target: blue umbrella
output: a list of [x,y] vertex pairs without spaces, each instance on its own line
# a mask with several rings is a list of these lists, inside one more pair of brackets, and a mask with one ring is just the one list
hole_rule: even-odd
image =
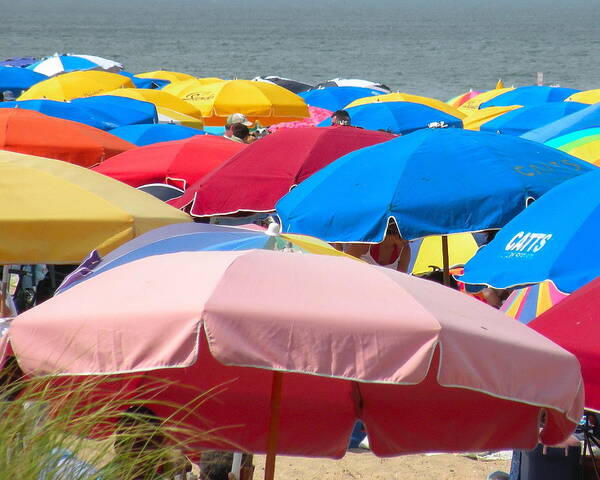
[[32,57],[16,57],[14,58],[10,58],[0,61],[0,66],[21,67],[27,67],[35,62],[39,59]]
[[[346,110],[350,116],[352,125],[371,130],[382,130],[397,134],[404,134],[433,125],[438,126],[443,123],[446,127],[462,128],[463,124],[461,119],[426,105],[410,102],[381,102],[365,104],[349,108]],[[330,119],[326,119],[317,126],[329,126],[331,123]]]
[[41,81],[49,79],[45,75],[22,68],[4,66],[0,66],[0,92],[11,90],[15,95]]
[[103,117],[95,112],[83,107],[70,103],[43,99],[45,100],[36,100],[12,101],[0,103],[0,108],[19,108],[33,110],[37,111],[46,115],[69,120],[81,123],[104,130],[114,129],[116,125],[108,119]]
[[358,150],[344,156],[317,172],[293,189],[277,203],[276,208],[285,232],[309,234],[330,242],[382,242],[390,218],[394,218],[403,238],[410,240],[424,236],[495,229],[500,228],[526,207],[528,199],[537,198],[560,182],[597,168],[591,164],[544,145],[514,137],[460,129],[424,129],[380,144]]
[[202,135],[206,132],[193,128],[171,124],[144,124],[140,125],[128,125],[120,127],[109,132],[138,146],[142,146],[162,142],[185,139],[197,135]]
[[551,139],[576,131],[591,128],[600,127],[600,103],[588,106],[588,107],[539,128],[530,131],[522,135],[523,138],[543,143]]
[[117,73],[119,74],[128,77],[134,84],[136,88],[147,89],[160,89],[165,86],[172,82],[167,80],[148,78],[143,78],[137,77],[133,74],[125,71],[121,71]]
[[559,290],[565,293],[571,293],[600,275],[600,197],[597,193],[600,188],[600,169],[594,167],[594,171],[565,182],[547,193],[502,228],[491,243],[484,247],[466,264],[464,274],[459,280],[472,284],[484,284],[502,288],[531,284],[551,280]]
[[342,109],[347,105],[357,99],[371,96],[382,95],[381,91],[374,90],[360,87],[327,87],[299,93],[298,95],[302,97],[308,105],[326,109],[332,111]]
[[158,123],[158,117],[155,105],[151,103],[125,97],[106,95],[100,95],[91,97],[79,98],[71,100],[72,104],[84,107],[102,116],[111,120],[115,126],[114,128],[126,125]]
[[571,95],[580,91],[575,89],[558,87],[542,86],[524,86],[508,91],[481,104],[479,108],[481,109],[493,106],[506,106],[513,105],[532,106],[550,102],[559,102],[564,100]]
[[481,125],[480,131],[485,131],[499,133],[506,135],[518,136],[536,128],[541,127],[566,116],[579,111],[588,107],[589,105],[576,102],[554,102],[544,104],[521,108],[507,112]]

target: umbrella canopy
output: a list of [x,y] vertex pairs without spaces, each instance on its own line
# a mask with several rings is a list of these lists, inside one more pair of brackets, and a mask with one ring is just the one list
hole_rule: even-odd
[[479,110],[475,110],[463,119],[463,128],[465,129],[479,131],[481,126],[482,125],[506,113],[523,107],[514,105],[516,106],[490,107]]
[[482,104],[504,93],[514,90],[514,87],[505,88],[503,87],[501,88],[497,88],[492,90],[486,91],[477,95],[463,103],[458,109],[466,114],[471,114],[480,109]]
[[113,129],[110,133],[138,146],[144,146],[166,141],[180,140],[192,137],[196,135],[202,135],[206,133],[197,129],[171,124],[146,124],[144,125],[129,125]]
[[518,136],[536,128],[546,125],[554,121],[581,110],[588,106],[584,104],[575,102],[553,102],[543,104],[520,108],[507,112],[484,123],[480,127],[480,131],[487,131],[509,135]]
[[[138,392],[156,377],[174,381],[146,403],[157,415],[196,426],[202,431],[218,429],[215,437],[199,436],[189,439],[188,448],[230,448],[235,444],[243,451],[334,457],[343,457],[356,419],[364,421],[373,453],[384,456],[418,452],[532,448],[538,440],[540,414],[548,412],[540,438],[553,445],[571,434],[582,414],[583,393],[577,359],[532,330],[485,305],[435,283],[337,256],[292,254],[261,250],[236,252],[185,252],[147,257],[107,271],[76,286],[15,318],[9,330],[11,345],[24,372],[73,375],[135,374]],[[272,415],[272,392],[280,405]],[[445,421],[441,424],[431,420],[432,411]],[[188,407],[173,413],[173,403]],[[165,288],[164,274],[170,276],[169,288]],[[196,396],[220,385],[209,395]]]
[[[442,127],[461,128],[463,123],[461,119],[429,106],[418,103],[406,102],[383,102],[379,103],[370,103],[348,108],[346,110],[350,116],[352,126],[359,127],[370,130],[380,130],[396,134],[406,134],[422,128],[433,127]],[[330,120],[326,119],[318,126],[326,126],[330,124]]]
[[10,58],[0,61],[0,66],[21,67],[26,67],[36,62],[39,59],[32,57],[17,57],[15,58]]
[[372,103],[399,102],[406,102],[424,105],[435,109],[457,118],[461,119],[466,117],[465,114],[441,101],[433,98],[403,93],[392,93],[390,94],[361,98],[347,105],[346,108],[350,108]]
[[161,88],[170,83],[170,82],[166,80],[145,78],[141,78],[134,76],[131,72],[120,71],[119,74],[128,78],[133,82],[136,88],[150,89],[154,89]]
[[482,92],[478,91],[470,90],[467,92],[454,97],[446,102],[446,103],[455,108],[459,107],[467,101],[473,98],[482,93]]
[[47,76],[22,68],[4,66],[0,66],[0,92],[8,90],[12,91],[14,93],[18,93],[29,88],[33,85],[47,79]]
[[101,70],[117,72],[123,69],[123,65],[118,62],[91,55],[84,55],[70,54],[60,55],[57,53],[53,55],[42,59],[26,67],[29,69],[47,76],[52,76],[67,72],[86,70]]
[[592,90],[580,91],[568,97],[565,101],[571,101],[583,103],[588,104],[592,104],[600,102],[600,89],[594,89]]
[[313,86],[305,83],[290,79],[282,77],[276,76],[258,76],[252,79],[254,81],[259,81],[276,84],[292,92],[298,94],[310,90],[314,88]]
[[48,116],[31,110],[11,108],[13,109],[0,109],[0,149],[57,159],[87,167],[95,165],[110,157],[135,147],[134,145],[106,132],[81,123]]
[[512,105],[531,106],[538,105],[550,102],[561,102],[571,95],[579,91],[575,89],[570,88],[543,86],[537,86],[525,86],[516,88],[501,94],[480,104],[480,108],[484,108],[494,106],[505,106]]
[[309,118],[302,120],[291,122],[284,122],[275,124],[270,126],[269,129],[270,132],[275,132],[279,130],[291,128],[313,127],[332,116],[333,112],[322,108],[309,106],[308,108],[309,112]]
[[[411,273],[415,275],[420,275],[432,271],[432,268],[443,269],[442,246],[442,240],[441,236],[430,236],[423,239],[420,244],[411,269]],[[478,246],[472,234],[466,233],[464,234],[456,234],[448,236],[448,244],[449,258],[448,263],[450,267],[463,265],[476,253]]]
[[87,280],[105,271],[149,256],[180,252],[205,251],[226,251],[260,249],[307,253],[351,257],[316,238],[303,235],[279,234],[277,225],[267,230],[260,228],[253,229],[197,223],[183,223],[158,228],[144,234],[122,245],[102,258],[95,251],[73,272],[66,278],[57,290],[56,294],[62,293],[83,280]]
[[29,110],[33,110],[49,116],[82,123],[98,129],[105,130],[116,128],[117,124],[112,120],[96,112],[81,106],[70,103],[51,100],[26,100],[22,101],[12,101],[0,103],[0,108],[12,108]]
[[585,129],[600,127],[600,104],[594,104],[577,112],[562,118],[544,126],[523,134],[523,138],[543,143],[559,136]]
[[252,121],[258,120],[263,125],[267,126],[278,122],[298,120],[309,116],[307,106],[301,97],[280,86],[264,82],[256,82],[249,80],[231,80],[205,84],[194,81],[172,84],[165,87],[163,90],[189,102],[201,110],[206,125],[218,126],[224,125],[228,116],[234,113],[243,113]]
[[303,98],[307,105],[334,111],[345,108],[349,104],[358,99],[371,96],[377,96],[381,95],[381,91],[359,87],[327,87],[308,91],[298,94]]
[[247,147],[243,144],[220,137],[209,135],[198,135],[187,139],[160,143],[137,148],[125,154],[116,156],[109,162],[104,162],[93,169],[98,172],[116,179],[135,187],[149,183],[161,182],[170,184],[183,189],[200,179],[237,153]]
[[76,71],[53,77],[35,84],[20,96],[17,100],[48,99],[60,101],[66,101],[80,97],[86,97],[103,93],[119,88],[130,87],[131,89],[134,85],[130,79],[119,74],[101,71]]
[[147,193],[165,202],[181,196],[184,192],[183,190],[168,184],[160,183],[152,183],[137,187],[137,189]]
[[540,315],[567,297],[568,295],[559,291],[551,281],[545,281],[540,283],[518,289],[512,292],[499,309],[509,316],[523,323],[527,324]]
[[597,166],[600,166],[600,128],[592,128],[588,129],[580,130],[565,135],[554,138],[544,143],[547,145],[565,152],[576,157],[587,161]]
[[152,103],[155,105],[158,113],[158,121],[161,123],[172,123],[199,129],[203,128],[203,120],[201,111],[189,103],[173,95],[162,90],[148,89],[142,89],[123,88],[108,92],[108,95],[126,97]]
[[128,125],[145,124],[153,124],[158,122],[158,117],[156,108],[152,103],[124,97],[108,95],[99,95],[90,97],[73,99],[71,103],[75,105],[82,106],[112,120],[116,127]]
[[568,181],[554,188],[506,225],[486,247],[482,249],[465,266],[465,273],[459,280],[473,284],[484,284],[500,288],[504,288],[541,282],[550,279],[561,292],[570,293],[600,275],[600,244],[596,241],[600,231],[600,199],[596,193],[600,187],[600,169],[590,165],[594,171]]
[[251,212],[266,212],[274,210],[276,202],[296,185],[302,182],[315,172],[351,151],[390,140],[392,136],[382,132],[374,132],[347,127],[337,127],[319,128],[302,128],[281,130],[251,144],[218,168],[211,174],[189,188],[186,194],[173,202],[175,206],[188,209],[193,216],[225,215],[242,211]]
[[189,216],[148,195],[87,169],[64,162],[10,152],[0,151],[0,200],[2,231],[0,242],[0,264],[78,264],[94,248],[104,254],[128,240],[149,230],[166,224],[191,221]]
[[390,93],[391,89],[387,86],[381,83],[374,82],[369,80],[357,79],[337,78],[332,79],[318,84],[313,88],[341,87],[357,87],[370,89],[374,90],[378,90],[384,93]]
[[525,141],[519,138],[459,129],[426,129],[348,154],[314,174],[280,200],[276,207],[286,232],[309,234],[330,242],[382,242],[390,219],[394,218],[402,237],[409,240],[430,235],[469,232],[500,228],[524,208],[528,200],[539,197],[551,188],[565,180],[596,168],[588,163],[538,143]]
[[600,320],[598,313],[600,309],[600,281],[596,279],[580,289],[540,316],[529,323],[529,327],[540,333],[576,356],[580,362],[585,391],[585,405],[586,409],[600,412],[600,360],[598,344]]
[[173,71],[161,70],[146,72],[137,74],[134,76],[141,78],[166,80],[170,82],[182,81],[187,80],[191,80],[195,78],[194,76],[185,73]]

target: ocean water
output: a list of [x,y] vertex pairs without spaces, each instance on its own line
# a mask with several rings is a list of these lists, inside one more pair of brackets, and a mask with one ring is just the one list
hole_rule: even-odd
[[536,82],[536,72],[544,72],[546,83],[582,89],[600,88],[600,63],[597,56],[600,37],[600,2],[596,0],[574,0],[560,2],[553,0],[429,0],[149,0],[0,0],[2,26],[0,30],[0,58],[15,56],[42,56],[58,52],[93,54],[121,61],[128,71],[136,73],[164,68],[205,76],[248,78],[258,75],[281,75],[313,84],[338,76],[368,79],[385,83],[395,90],[447,99],[469,89],[490,89],[500,77],[508,85],[527,85]]

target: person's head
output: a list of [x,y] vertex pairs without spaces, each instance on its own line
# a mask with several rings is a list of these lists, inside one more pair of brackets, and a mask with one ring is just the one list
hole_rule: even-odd
[[249,128],[245,125],[241,123],[236,123],[231,126],[231,130],[232,136],[237,138],[243,141],[244,142],[246,142],[249,135]]
[[349,126],[351,125],[351,121],[350,116],[347,111],[343,110],[339,110],[335,112],[334,112],[331,117],[331,125]]
[[155,450],[161,448],[165,443],[166,439],[163,433],[160,431],[161,421],[152,410],[144,406],[134,406],[127,409],[118,420],[114,444],[115,453],[123,455],[131,455],[146,450]]
[[240,113],[233,113],[235,114],[230,114],[227,118],[225,126],[225,136],[232,136],[232,129],[233,125],[237,124],[241,124],[251,128],[252,124],[244,114]]

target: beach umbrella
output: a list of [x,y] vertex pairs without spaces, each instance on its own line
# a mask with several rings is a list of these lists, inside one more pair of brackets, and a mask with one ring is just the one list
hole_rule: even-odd
[[554,121],[581,110],[588,106],[584,104],[575,102],[552,102],[543,104],[520,108],[507,112],[480,125],[480,131],[486,131],[509,135],[518,136],[536,128],[546,125]]
[[318,84],[313,88],[341,87],[357,87],[378,90],[384,93],[390,93],[391,89],[384,84],[362,79],[335,78]]
[[[21,314],[10,324],[10,342],[22,369],[28,374],[60,374],[56,382],[81,382],[88,376],[116,376],[112,382],[100,383],[98,389],[119,392],[120,398],[146,398],[146,406],[163,419],[214,433],[185,438],[188,451],[210,448],[268,453],[265,478],[272,479],[276,453],[338,458],[344,455],[355,421],[362,420],[368,432],[371,451],[381,456],[431,451],[495,450],[509,448],[531,449],[540,440],[550,445],[561,441],[571,433],[582,415],[583,393],[577,359],[539,334],[490,307],[432,282],[338,256],[298,254],[261,250],[240,251],[188,252],[151,256],[108,270]],[[148,391],[157,376],[164,388]],[[432,422],[432,411],[445,422]],[[540,416],[545,413],[546,420],[540,433]],[[165,289],[164,276],[169,276],[169,287]]]
[[522,135],[523,138],[543,143],[557,137],[581,130],[592,128],[600,127],[600,104],[595,104],[541,127],[530,131]]
[[306,91],[298,95],[303,98],[307,105],[334,111],[342,109],[355,100],[365,97],[382,95],[380,91],[361,87],[327,87]]
[[108,130],[117,127],[117,124],[112,120],[96,112],[81,106],[66,102],[62,102],[51,100],[26,100],[22,101],[0,102],[0,108],[10,108],[32,110],[42,113],[49,116],[82,123],[102,130]]
[[465,114],[441,101],[433,98],[403,93],[390,93],[392,94],[380,95],[358,99],[346,106],[346,109],[372,103],[399,102],[412,103],[424,105],[435,109],[457,118],[461,119],[467,116]]
[[118,74],[102,71],[75,71],[53,77],[35,84],[25,92],[19,96],[17,100],[46,99],[61,101],[66,101],[81,97],[86,97],[103,93],[119,88],[130,87],[135,87],[129,78]]
[[152,183],[136,187],[136,188],[153,196],[165,202],[181,196],[184,192],[183,190],[168,184],[160,183]]
[[177,84],[168,85],[163,90],[189,102],[201,110],[206,125],[218,126],[224,125],[228,116],[234,113],[243,113],[252,121],[259,121],[264,127],[278,122],[299,120],[309,116],[307,106],[301,97],[280,86],[264,82],[256,82],[249,80],[229,80],[202,85],[201,83],[193,81],[183,87]]
[[195,216],[227,215],[242,211],[247,212],[266,212],[274,210],[276,202],[294,187],[322,168],[345,154],[361,148],[390,140],[394,136],[381,132],[375,132],[347,127],[335,127],[321,128],[309,127],[303,128],[281,130],[249,145],[197,183],[191,186],[183,196],[174,201],[173,205],[188,210]]
[[14,108],[0,109],[0,149],[57,159],[87,167],[95,165],[110,157],[135,147],[136,146],[104,131],[81,123],[48,116],[32,110]]
[[104,117],[111,119],[115,126],[114,128],[127,125],[146,124],[154,124],[158,123],[158,116],[156,108],[152,103],[126,97],[107,95],[98,95],[89,97],[72,99],[71,103],[75,105],[84,107]]
[[585,391],[585,409],[600,412],[600,362],[598,337],[600,339],[600,319],[598,315],[600,311],[600,281],[596,279],[579,289],[543,314],[529,323],[528,326],[540,333],[576,356],[580,362]]
[[[423,238],[420,242],[416,250],[415,258],[410,270],[413,275],[421,275],[425,273],[430,272],[434,269],[443,269],[444,263],[442,252],[442,237],[436,235]],[[477,243],[472,234],[468,233],[462,234],[447,235],[449,256],[448,263],[451,268],[460,265],[464,265],[476,252],[478,248]]]
[[466,283],[489,285],[498,288],[505,288],[551,280],[561,292],[570,293],[600,275],[600,246],[596,240],[600,232],[600,199],[597,194],[600,183],[600,169],[591,165],[593,171],[567,181],[549,191],[500,230],[492,242],[478,252],[465,266],[465,271],[460,280]]
[[200,110],[189,103],[173,95],[162,90],[148,89],[123,88],[112,91],[106,93],[109,95],[126,97],[147,102],[154,104],[158,113],[158,122],[163,123],[178,124],[189,127],[199,129],[203,129],[203,123],[202,114]]
[[502,87],[483,92],[477,95],[463,103],[458,109],[462,112],[466,114],[471,114],[480,109],[482,104],[504,93],[514,90],[514,87],[510,87],[506,88]]
[[530,286],[517,289],[513,291],[499,309],[509,316],[523,323],[527,324],[540,315],[567,297],[568,295],[559,291],[551,281],[545,281]]
[[479,110],[475,110],[463,119],[463,128],[465,129],[479,131],[482,124],[486,123],[506,113],[523,107],[514,105],[516,106],[490,107]]
[[482,93],[482,92],[478,91],[471,90],[456,96],[445,102],[455,108],[459,107],[467,101],[473,98]]
[[[406,134],[419,129],[431,127],[441,127],[462,128],[462,121],[460,117],[456,117],[432,107],[418,103],[406,102],[383,102],[379,103],[369,103],[352,107],[347,107],[346,110],[350,116],[352,126],[359,127],[370,130],[381,130],[396,134]],[[326,126],[331,124],[330,119],[325,119],[318,126]]]
[[149,230],[166,224],[191,221],[189,216],[144,193],[85,168],[55,160],[0,150],[0,202],[2,230],[0,238],[0,264],[76,264],[82,261],[91,250],[98,249],[103,255],[128,240]]
[[588,104],[594,104],[600,102],[600,89],[594,89],[588,90],[578,92],[573,94],[564,100],[566,101],[571,101],[583,103]]
[[0,61],[0,66],[21,67],[26,67],[36,62],[39,59],[32,57],[16,57],[14,58],[10,58]]
[[546,146],[514,137],[455,129],[425,129],[347,154],[314,174],[291,191],[277,203],[276,210],[283,223],[284,231],[312,235],[329,242],[353,242],[376,243],[383,241],[390,218],[394,219],[403,238],[410,240],[426,236],[499,229],[522,210],[531,198],[536,199],[551,188],[567,179],[595,169],[592,165]]
[[484,102],[480,104],[480,108],[484,108],[494,106],[506,106],[511,105],[532,106],[552,102],[561,102],[574,93],[579,91],[571,88],[543,86],[532,85],[534,86],[525,86],[512,89]]
[[276,84],[292,92],[298,94],[310,90],[314,88],[313,86],[305,83],[290,79],[282,77],[276,76],[258,76],[252,79],[254,81],[259,81]]
[[314,127],[326,119],[331,118],[333,111],[328,110],[317,107],[309,106],[308,108],[309,114],[309,118],[297,121],[277,123],[269,127],[269,132],[275,132],[279,130],[291,128]]
[[128,125],[113,129],[110,133],[138,146],[144,146],[166,141],[180,140],[192,137],[196,135],[204,135],[205,133],[197,129],[171,124],[146,124],[142,125]]
[[166,80],[146,78],[141,78],[134,76],[131,72],[120,71],[119,74],[125,76],[131,80],[136,88],[151,89],[156,89],[161,88],[166,85],[170,83],[170,82]]
[[554,138],[544,143],[547,145],[594,164],[600,167],[600,128],[591,128],[589,129],[580,130]]
[[165,80],[171,82],[190,80],[195,79],[195,77],[191,75],[185,73],[173,71],[161,70],[157,70],[155,71],[145,72],[143,73],[135,74],[136,77],[140,78]]
[[52,76],[67,72],[87,70],[101,70],[113,72],[117,72],[123,69],[123,65],[118,62],[100,57],[91,55],[67,54],[61,55],[57,53],[53,55],[42,59],[26,67],[29,69],[47,76]]
[[273,224],[267,229],[252,225],[237,227],[195,223],[181,223],[158,228],[144,234],[122,245],[102,258],[95,250],[90,254],[79,267],[66,278],[57,290],[56,294],[62,293],[82,281],[87,280],[109,269],[153,255],[161,255],[170,253],[200,251],[226,251],[260,249],[339,256],[355,259],[332,247],[327,243],[310,236],[279,233],[277,224]]
[[4,66],[0,66],[0,93],[9,90],[16,94],[31,87],[33,85],[48,78],[47,76],[22,68]]
[[93,169],[98,172],[116,179],[135,187],[149,183],[167,183],[183,189],[200,179],[247,146],[221,137],[209,135],[197,135],[186,139],[159,143],[140,147],[112,158],[109,163],[104,162]]

